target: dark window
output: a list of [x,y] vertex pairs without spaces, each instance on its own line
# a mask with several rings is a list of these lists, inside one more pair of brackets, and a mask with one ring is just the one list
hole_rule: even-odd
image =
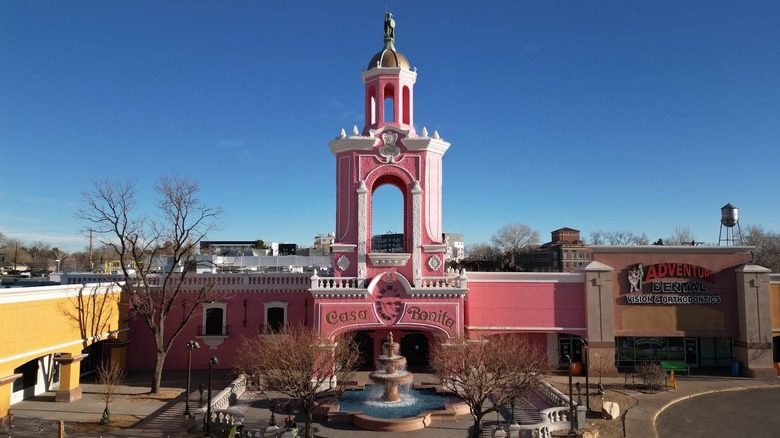
[[272,307],[267,310],[268,314],[267,315],[268,331],[276,333],[283,329],[285,324],[284,315],[284,308],[278,307]]
[[205,335],[223,335],[223,310],[220,308],[210,308],[206,310]]

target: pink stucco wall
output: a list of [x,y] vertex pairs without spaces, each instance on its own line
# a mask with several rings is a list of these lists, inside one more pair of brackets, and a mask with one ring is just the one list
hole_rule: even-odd
[[[218,280],[212,292],[214,302],[225,303],[228,336],[222,344],[212,349],[198,334],[199,327],[204,324],[202,310],[198,310],[190,323],[177,338],[166,360],[165,369],[185,369],[187,365],[186,341],[193,339],[200,343],[201,348],[193,351],[192,359],[193,369],[203,369],[209,357],[218,356],[219,362],[218,368],[231,368],[234,362],[233,358],[243,336],[256,336],[265,322],[265,302],[287,302],[287,324],[304,324],[338,332],[342,330],[324,320],[324,309],[342,311],[357,305],[370,317],[365,321],[353,321],[344,324],[346,330],[394,330],[416,328],[427,332],[445,334],[432,326],[415,325],[407,313],[417,300],[422,307],[438,302],[441,311],[457,319],[453,327],[457,331],[467,330],[472,336],[502,332],[526,333],[535,344],[544,345],[548,333],[584,334],[585,320],[584,291],[581,274],[491,273],[469,272],[469,290],[464,301],[457,299],[410,299],[405,294],[400,299],[403,305],[391,322],[376,316],[376,303],[384,298],[374,297],[368,301],[351,299],[315,299],[309,291],[310,283],[309,274],[266,274],[201,276]],[[128,350],[128,369],[153,369],[155,355],[154,344],[146,324],[132,313],[129,323],[131,344]],[[180,304],[170,313],[166,326],[166,333],[170,334],[181,319],[182,309]],[[183,294],[182,300],[193,299],[191,294]]]
[[[217,356],[219,360],[218,368],[232,368],[234,362],[233,357],[243,336],[257,336],[265,320],[265,308],[263,303],[274,302],[287,302],[287,324],[312,324],[313,298],[308,290],[310,286],[310,274],[228,274],[201,277],[216,279],[220,281],[210,293],[214,302],[226,303],[225,315],[228,336],[221,345],[212,350],[198,334],[199,327],[204,325],[202,309],[197,310],[191,321],[176,339],[166,359],[165,369],[187,369],[187,351],[186,344],[189,339],[199,341],[200,349],[193,350],[192,359],[192,369],[206,369],[206,361],[212,356]],[[128,323],[131,343],[128,348],[127,367],[131,370],[146,370],[153,369],[156,355],[153,339],[147,325],[139,316],[134,318],[131,310],[131,318]],[[166,320],[165,333],[169,337],[182,320],[182,307],[179,303],[171,312]],[[188,293],[183,293],[179,300],[193,300],[194,296]]]
[[583,334],[586,323],[584,291],[581,274],[498,273],[469,272],[469,291],[466,298],[465,325],[470,331],[497,332],[503,331],[516,332],[527,332]]

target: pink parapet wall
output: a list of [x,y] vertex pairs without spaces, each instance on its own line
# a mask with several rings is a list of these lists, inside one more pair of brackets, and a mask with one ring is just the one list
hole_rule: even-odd
[[468,332],[472,334],[480,333],[484,334],[506,332],[585,334],[586,316],[583,280],[581,274],[541,273],[503,273],[469,272],[469,291],[467,295],[465,312],[466,318],[465,325]]

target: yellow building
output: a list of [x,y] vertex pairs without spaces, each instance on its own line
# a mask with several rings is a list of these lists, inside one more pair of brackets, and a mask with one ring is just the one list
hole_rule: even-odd
[[126,340],[126,307],[120,305],[120,287],[112,283],[103,284],[51,286],[0,289],[0,423],[7,419],[11,404],[47,391],[55,391],[55,402],[68,402],[81,398],[80,376],[95,369],[99,362],[109,359],[124,362]]

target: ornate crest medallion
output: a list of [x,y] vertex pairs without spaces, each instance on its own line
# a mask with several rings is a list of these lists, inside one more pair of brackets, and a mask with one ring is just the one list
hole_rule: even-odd
[[386,162],[394,162],[396,158],[400,155],[400,148],[395,144],[398,138],[398,134],[392,131],[388,131],[382,134],[383,146],[380,147],[379,152],[381,156],[385,158]]

